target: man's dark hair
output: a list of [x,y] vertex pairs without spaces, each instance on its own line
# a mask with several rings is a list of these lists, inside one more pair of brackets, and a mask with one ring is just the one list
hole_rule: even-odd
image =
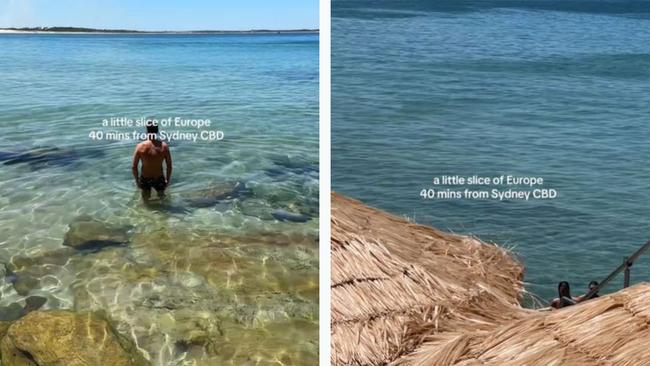
[[157,134],[159,130],[158,129],[158,124],[152,120],[147,120],[146,123],[147,134]]

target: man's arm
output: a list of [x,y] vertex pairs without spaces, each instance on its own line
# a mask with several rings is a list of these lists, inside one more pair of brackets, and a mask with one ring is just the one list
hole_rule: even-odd
[[165,152],[166,172],[166,184],[169,185],[171,181],[172,171],[173,170],[172,165],[172,159],[168,144],[167,146],[166,144]]
[[133,158],[132,167],[132,172],[135,182],[136,186],[138,186],[139,188],[138,169],[139,163],[141,159],[141,156],[139,147],[136,147]]

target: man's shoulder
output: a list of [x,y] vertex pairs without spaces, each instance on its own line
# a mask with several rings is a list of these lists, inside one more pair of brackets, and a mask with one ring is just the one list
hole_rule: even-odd
[[136,149],[142,149],[146,147],[148,142],[149,141],[141,141],[143,142],[139,142],[136,146]]

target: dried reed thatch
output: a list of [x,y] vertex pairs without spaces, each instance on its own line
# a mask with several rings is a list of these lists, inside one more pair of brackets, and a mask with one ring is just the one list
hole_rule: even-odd
[[484,243],[475,238],[446,233],[424,226],[413,224],[405,220],[366,206],[357,201],[332,193],[332,365],[384,365],[410,353],[432,334],[469,329],[486,332],[501,324],[523,317],[530,312],[518,307],[522,288],[523,267],[505,250],[494,245]]
[[643,283],[616,293],[553,312],[539,312],[529,315],[522,319],[486,332],[452,332],[430,337],[416,352],[399,360],[395,365],[431,365],[442,366],[453,365],[457,366],[480,365],[615,365],[650,365],[650,327],[650,284]]

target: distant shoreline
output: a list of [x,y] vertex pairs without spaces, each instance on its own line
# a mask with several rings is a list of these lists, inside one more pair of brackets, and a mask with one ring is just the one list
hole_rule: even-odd
[[30,27],[28,28],[0,28],[0,34],[124,34],[128,35],[132,34],[153,35],[161,34],[198,35],[226,35],[231,34],[235,35],[240,34],[298,34],[302,33],[307,34],[315,34],[319,33],[319,29],[298,29],[276,30],[259,29],[247,30],[204,30],[182,31],[144,31],[116,29],[101,29],[70,27]]

